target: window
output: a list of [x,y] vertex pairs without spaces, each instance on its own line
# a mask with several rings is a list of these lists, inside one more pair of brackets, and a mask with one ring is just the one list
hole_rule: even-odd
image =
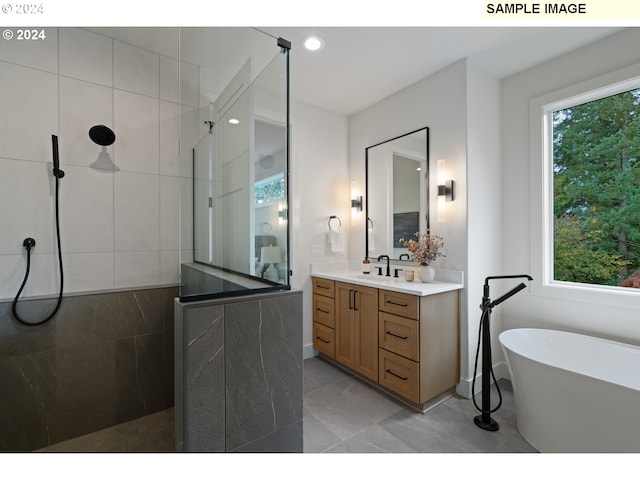
[[541,151],[532,150],[532,161],[543,159],[541,193],[543,206],[537,228],[532,222],[532,231],[538,229],[542,234],[541,256],[532,253],[532,261],[541,261],[543,286],[637,293],[640,288],[640,79],[633,80],[614,83],[571,96],[560,97],[556,94],[533,102],[532,116],[536,114],[536,102],[543,120],[540,130],[534,140],[542,144]]
[[255,183],[255,206],[263,206],[272,204],[285,198],[285,187],[284,174],[281,173]]
[[[551,111],[548,119],[552,123],[553,197],[553,262],[554,280],[603,285],[640,288],[640,221],[640,89],[634,89]],[[637,277],[630,278],[635,272]]]

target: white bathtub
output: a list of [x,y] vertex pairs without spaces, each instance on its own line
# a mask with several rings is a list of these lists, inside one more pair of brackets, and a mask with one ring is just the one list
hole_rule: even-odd
[[640,347],[578,334],[544,329],[514,329],[500,333],[499,339],[506,357],[514,392],[518,430],[531,445],[542,452],[640,452]]

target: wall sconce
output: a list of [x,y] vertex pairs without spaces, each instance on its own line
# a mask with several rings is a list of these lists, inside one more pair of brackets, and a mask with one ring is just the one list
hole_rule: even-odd
[[352,213],[359,212],[363,211],[363,196],[359,194],[359,190],[355,181],[351,181],[351,203]]
[[437,202],[437,214],[439,222],[446,222],[446,202],[454,201],[454,180],[447,180],[446,160],[440,158],[437,163],[437,179],[438,183]]
[[287,209],[285,205],[281,203],[278,207],[278,221],[279,225],[281,225],[285,223],[287,219]]

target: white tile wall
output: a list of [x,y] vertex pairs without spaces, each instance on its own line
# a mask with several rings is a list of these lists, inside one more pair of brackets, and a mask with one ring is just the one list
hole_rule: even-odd
[[175,103],[178,103],[179,91],[179,75],[178,60],[161,55],[159,60],[160,76],[160,99]]
[[107,172],[86,167],[69,166],[64,168],[65,176],[60,181],[60,200],[61,238],[63,253],[113,252],[114,246],[114,175]]
[[11,158],[41,162],[51,162],[51,135],[58,133],[58,76],[50,73],[0,61],[0,157]]
[[161,100],[160,105],[160,164],[160,174],[164,175],[179,176],[179,145],[175,140],[179,135],[180,124],[179,111],[179,104]]
[[161,251],[160,266],[160,277],[161,284],[174,284],[179,283],[179,274],[180,252],[176,250],[174,251]]
[[64,292],[70,292],[97,291],[112,289],[116,284],[114,280],[114,254],[112,250],[108,252],[80,253],[64,253],[63,258],[65,277],[65,281]]
[[[180,209],[181,207],[180,216],[188,219],[193,219],[193,179],[182,177],[180,179]],[[181,249],[182,261],[187,262],[193,261],[193,250],[188,248],[193,245],[193,222],[188,220],[187,221],[181,220],[181,232],[180,230],[181,240],[180,247]]]
[[58,28],[44,28],[45,38],[34,41],[23,41],[13,40],[0,42],[0,60],[42,70],[53,73],[58,73]]
[[181,112],[181,139],[179,176],[186,178],[193,178],[193,155],[192,150],[198,141],[198,109],[183,106]]
[[114,123],[117,140],[114,147],[116,165],[123,171],[159,174],[159,99],[118,90],[114,90]]
[[113,39],[78,28],[60,28],[59,33],[60,44],[59,51],[60,74],[66,76],[106,86],[113,86]]
[[160,231],[159,216],[159,175],[153,175],[120,171],[114,175],[114,222],[115,248],[117,252],[126,251],[159,251],[160,247],[159,235]]
[[[102,148],[91,141],[88,135],[89,129],[96,125],[105,125],[113,129],[113,89],[92,83],[64,77],[60,77],[60,130],[59,139],[60,161],[62,165],[79,165],[89,167],[97,160]],[[111,157],[113,153],[113,146],[107,147],[107,152]]]
[[114,43],[114,84],[115,88],[132,92],[148,96],[155,98],[159,98],[159,55],[148,50],[116,41]]
[[180,247],[180,224],[179,211],[180,193],[179,189],[180,185],[180,177],[160,176],[160,246],[161,250],[168,250],[177,251]]
[[[198,84],[199,78],[198,68],[194,65],[188,63],[182,62],[179,72],[177,60],[164,56],[160,56],[160,99],[178,103],[178,92],[180,87],[180,104],[188,106],[194,107],[198,107]],[[181,83],[179,88],[178,83]]]
[[[54,181],[51,171],[51,134],[59,135],[60,165],[66,175],[60,182],[60,211],[66,293],[178,283],[181,242],[191,242],[191,229],[187,224],[180,227],[180,202],[191,203],[191,157],[191,146],[178,150],[180,132],[186,144],[193,145],[197,138],[197,95],[198,69],[191,65],[182,65],[182,98],[191,104],[178,106],[178,61],[78,28],[48,29],[47,41],[32,47],[4,42],[0,45],[0,149],[0,273],[0,300],[13,299],[24,275],[25,251],[21,242],[28,236],[36,239],[29,281],[22,297],[58,293],[59,286],[54,216]],[[88,138],[88,128],[98,124],[108,125],[116,133],[116,144],[103,149]],[[95,169],[100,154],[115,162],[116,169]]]
[[2,166],[2,174],[0,178],[0,229],[0,254],[11,254],[20,255],[23,251],[22,243],[25,238],[31,237],[37,241],[33,253],[49,253],[55,251],[54,214],[54,199],[50,169],[49,165],[38,162],[4,159],[0,159]]
[[[58,260],[57,254],[46,254],[36,253],[35,248],[32,251],[29,278],[20,298],[58,293],[59,289]],[[7,293],[6,298],[14,298],[23,280],[25,272],[26,254],[19,255],[0,256],[0,266],[2,269],[2,281],[0,285]],[[8,269],[5,271],[5,265]]]
[[121,287],[134,287],[160,284],[160,252],[147,252],[141,251],[139,252],[116,252],[115,259],[115,283]]

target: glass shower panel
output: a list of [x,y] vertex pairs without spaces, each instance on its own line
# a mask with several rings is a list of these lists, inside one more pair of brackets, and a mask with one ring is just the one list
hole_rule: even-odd
[[193,234],[194,242],[194,261],[202,263],[211,263],[212,259],[211,244],[209,237],[212,222],[210,205],[212,196],[211,167],[213,144],[214,137],[212,133],[204,136],[193,149],[193,216],[202,220],[198,222],[194,222],[194,230]]
[[[289,106],[288,95],[288,48],[279,48],[278,52],[259,74],[218,117],[210,130],[198,141],[193,150],[193,262],[184,253],[181,260],[181,300],[186,301],[225,296],[245,295],[258,292],[290,288],[289,250],[288,143]],[[182,245],[183,252],[189,252],[189,245]]]

